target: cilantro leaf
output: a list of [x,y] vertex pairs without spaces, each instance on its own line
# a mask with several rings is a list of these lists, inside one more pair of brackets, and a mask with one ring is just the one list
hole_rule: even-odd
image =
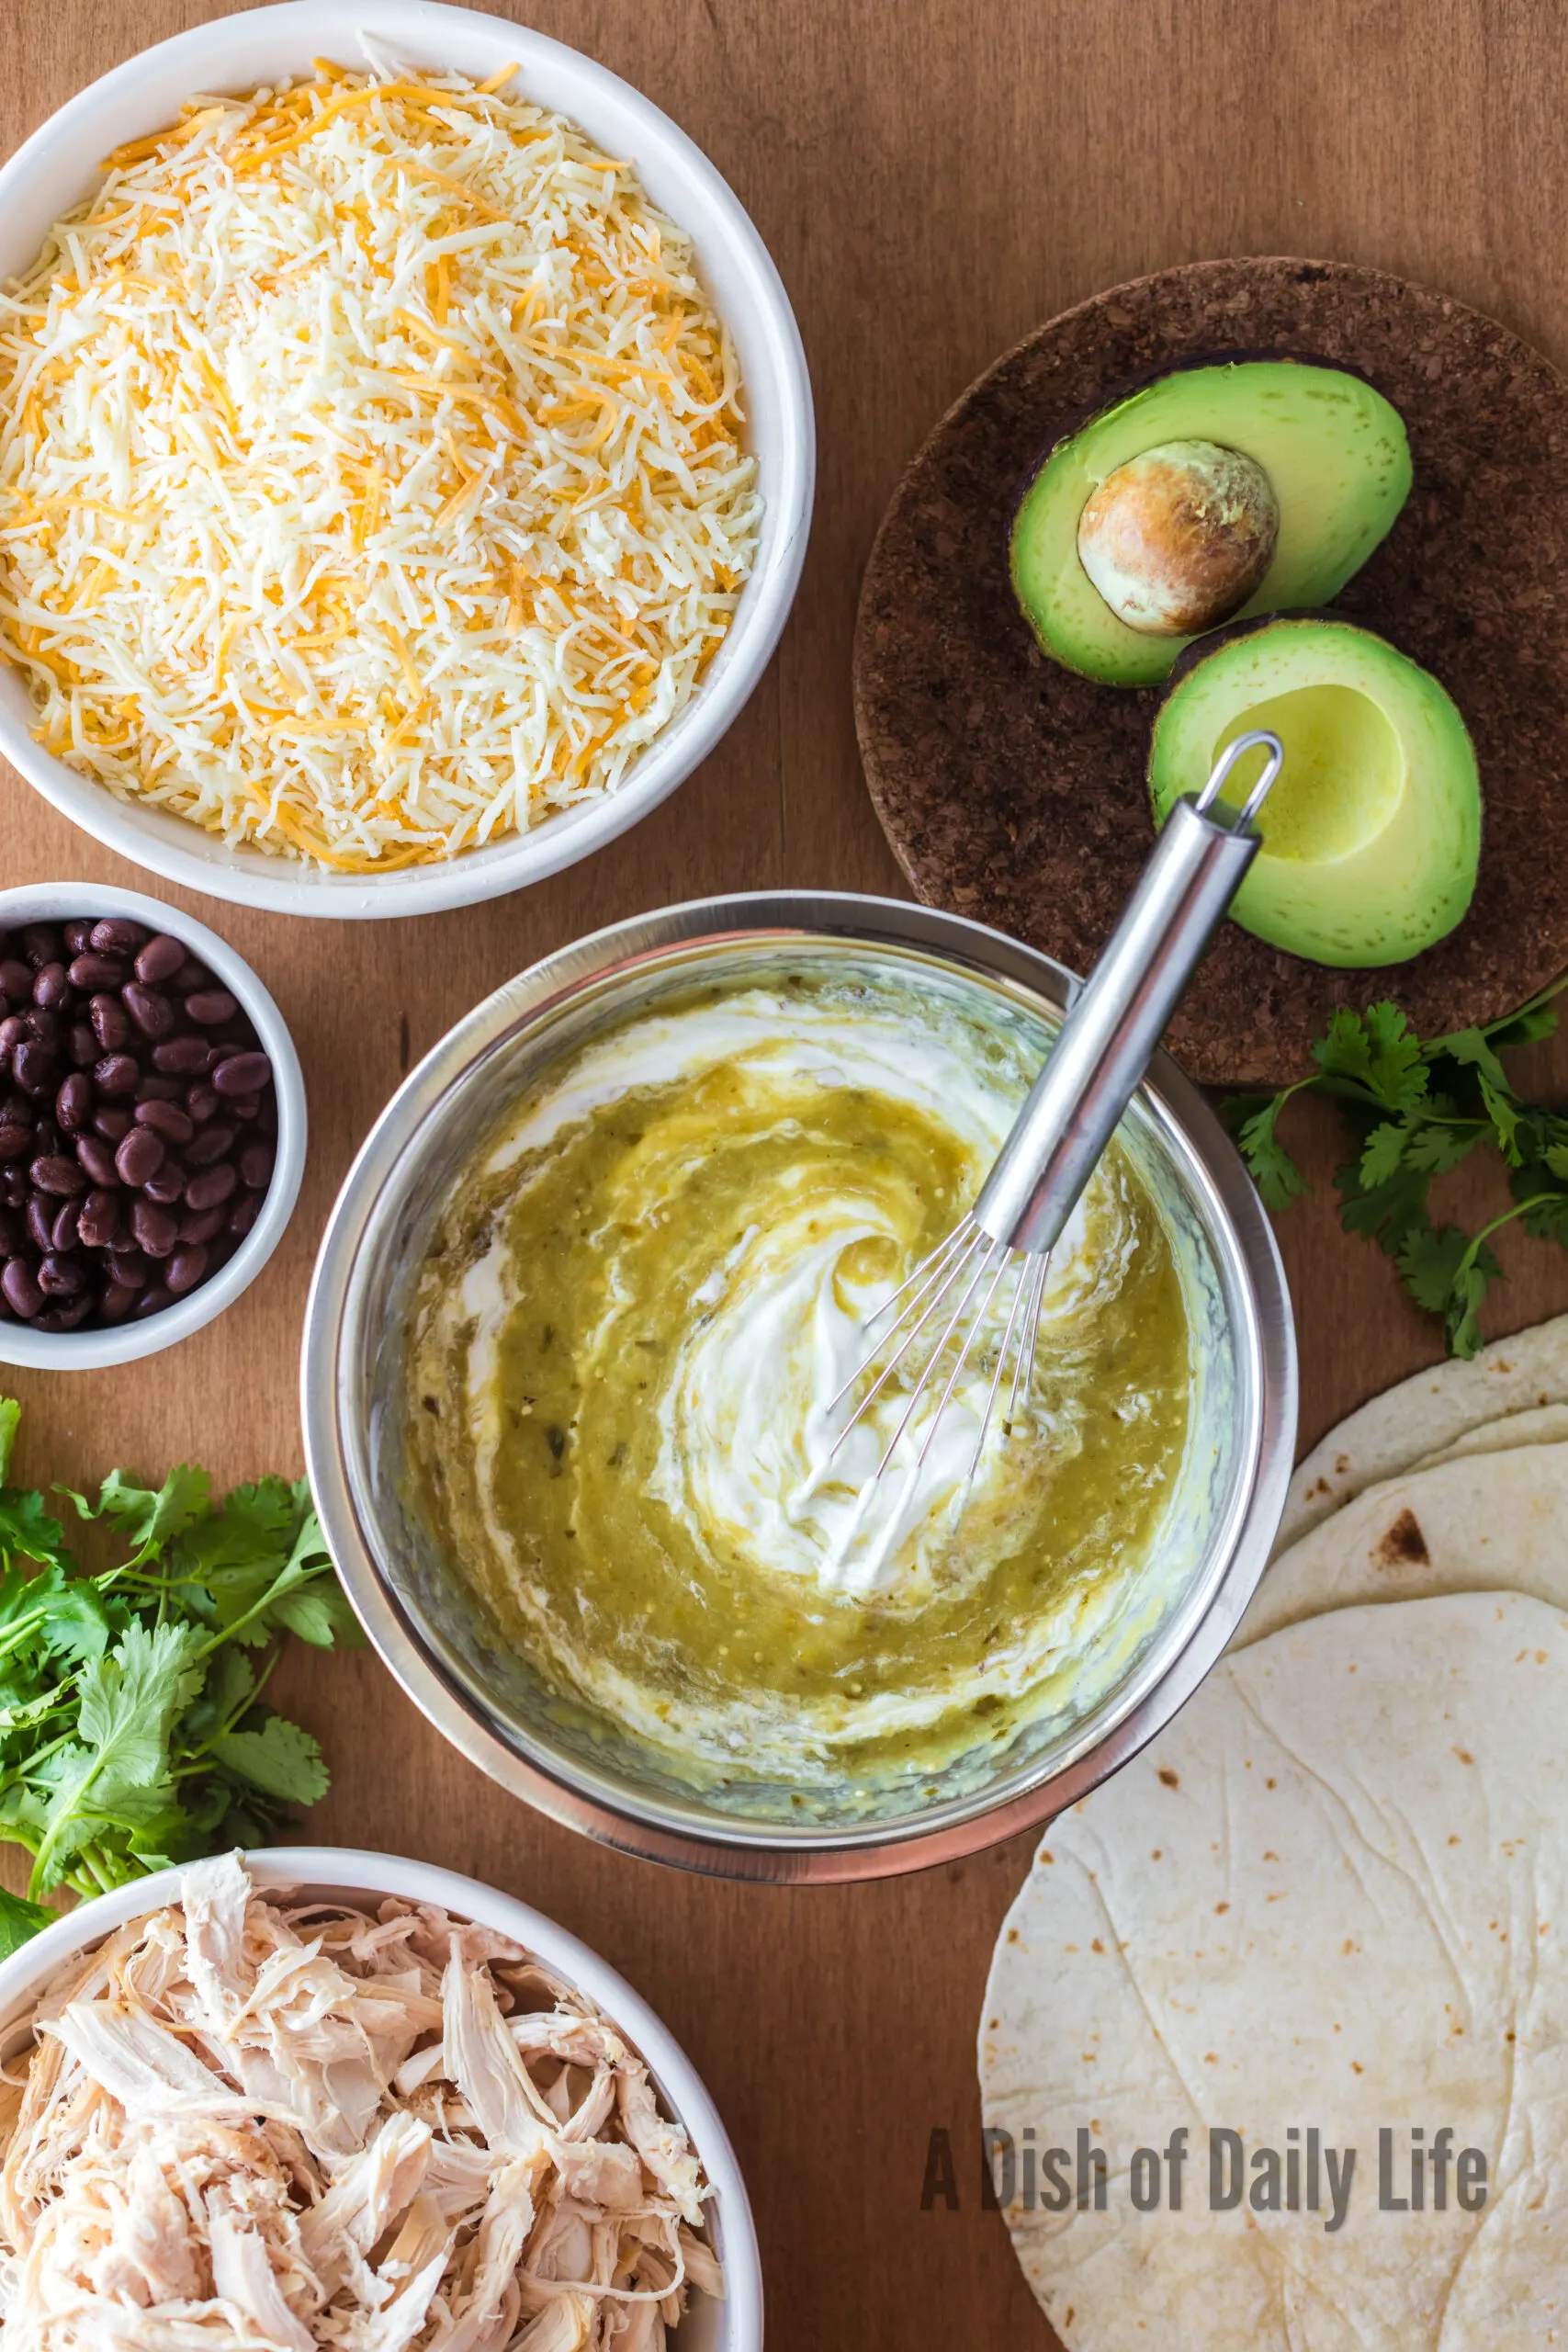
[[[1278,1211],[1308,1190],[1307,1181],[1292,1157],[1278,1141],[1276,1131],[1279,1115],[1296,1090],[1289,1087],[1266,1102],[1260,1109],[1241,1118],[1235,1127],[1236,1142],[1267,1207]],[[1241,1098],[1225,1108],[1247,1111],[1246,1098]]]
[[57,1561],[28,1575],[14,1568],[0,1577],[0,1658],[31,1644],[50,1654],[89,1659],[100,1656],[107,1643],[108,1624],[102,1600],[91,1579],[67,1577]]
[[118,1469],[104,1481],[96,1510],[88,1510],[76,1498],[85,1518],[107,1516],[116,1521],[136,1555],[151,1554],[179,1535],[209,1510],[209,1477],[205,1471],[183,1465],[171,1472],[159,1490],[143,1487]]
[[[1479,1345],[1478,1312],[1488,1284],[1501,1275],[1488,1237],[1515,1217],[1530,1236],[1568,1246],[1568,1115],[1522,1099],[1504,1066],[1504,1054],[1553,1034],[1559,1020],[1551,1001],[1568,986],[1568,975],[1513,1013],[1423,1044],[1393,1001],[1337,1010],[1313,1050],[1317,1073],[1271,1098],[1231,1097],[1221,1109],[1269,1207],[1279,1211],[1305,1188],[1299,1170],[1277,1144],[1275,1129],[1281,1106],[1296,1092],[1314,1089],[1336,1101],[1357,1153],[1337,1171],[1342,1225],[1374,1240],[1396,1261],[1402,1278],[1420,1306],[1441,1317],[1450,1351],[1467,1356]],[[1429,1184],[1464,1161],[1481,1143],[1507,1169],[1515,1205],[1473,1235],[1435,1224],[1428,1211]]]
[[45,1928],[54,1924],[57,1915],[32,1901],[0,1887],[0,1960],[8,1958],[33,1936]]
[[7,1487],[0,1488],[0,1553],[9,1557],[22,1556],[41,1563],[68,1565],[68,1557],[63,1549],[63,1532],[58,1521],[48,1513],[41,1494]]
[[1429,1077],[1419,1042],[1409,1029],[1405,1017],[1393,1003],[1386,1001],[1370,1007],[1363,1017],[1341,1007],[1332,1015],[1327,1035],[1312,1048],[1323,1078],[1356,1081],[1379,1103],[1396,1113],[1410,1110],[1425,1097]]
[[[100,1520],[117,1538],[123,1556],[96,1577],[79,1574],[41,1494],[0,1485],[0,1832],[34,1854],[31,1897],[63,1883],[87,1895],[168,1864],[276,1837],[290,1805],[316,1802],[328,1780],[315,1740],[259,1703],[259,1694],[291,1634],[327,1648],[362,1639],[335,1577],[304,1482],[265,1477],[216,1500],[206,1472],[183,1464],[156,1487],[120,1469],[103,1480],[96,1503],[62,1486],[54,1488],[84,1520]],[[39,1904],[0,1894],[0,1957],[52,1916]],[[0,1480],[8,1466],[19,1415],[14,1403],[0,1398]]]
[[330,1779],[318,1744],[309,1733],[281,1717],[273,1714],[261,1729],[223,1733],[211,1743],[211,1753],[220,1764],[256,1785],[268,1796],[291,1804],[311,1804],[326,1793]]
[[1359,1167],[1359,1182],[1363,1193],[1374,1191],[1393,1178],[1405,1157],[1411,1139],[1409,1132],[1403,1123],[1383,1121],[1371,1130],[1364,1146]]

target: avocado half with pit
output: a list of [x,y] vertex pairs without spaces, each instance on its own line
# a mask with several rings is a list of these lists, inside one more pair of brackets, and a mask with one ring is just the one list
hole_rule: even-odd
[[1068,669],[1102,683],[1135,687],[1162,680],[1193,636],[1236,617],[1326,603],[1354,575],[1388,532],[1407,497],[1412,479],[1408,442],[1399,413],[1361,377],[1304,357],[1233,355],[1180,367],[1125,392],[1056,441],[1024,485],[1010,532],[1010,571],[1016,596],[1043,650]]
[[[1267,618],[1205,638],[1186,654],[1159,705],[1151,741],[1147,779],[1156,826],[1180,796],[1200,792],[1220,752],[1251,728],[1270,729],[1282,745],[1283,763],[1258,820],[1263,842],[1231,907],[1232,918],[1262,941],[1325,966],[1374,967],[1407,961],[1444,937],[1463,918],[1473,894],[1478,868],[1482,805],[1473,746],[1459,709],[1437,679],[1372,632],[1333,616],[1291,616]],[[1222,797],[1238,807],[1262,771],[1261,752],[1240,758]]]

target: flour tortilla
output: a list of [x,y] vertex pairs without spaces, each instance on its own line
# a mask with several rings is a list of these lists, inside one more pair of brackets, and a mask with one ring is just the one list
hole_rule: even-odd
[[[1113,1781],[1052,1825],[998,1943],[981,2025],[980,2064],[984,2119],[1047,2149],[1089,2128],[1111,2162],[1108,2211],[1007,2212],[1024,2272],[1069,2352],[1125,2352],[1137,2344],[1246,2352],[1543,2352],[1568,2344],[1568,1626],[1562,1613],[1523,1595],[1465,1595],[1335,1612],[1281,1632],[1223,1663],[1168,1731]],[[1217,2124],[1282,2152],[1291,2125],[1359,2152],[1348,2217],[1331,2236],[1322,2212],[1208,2212],[1207,2129]],[[1490,2196],[1482,2212],[1378,2211],[1378,2128],[1418,2125],[1486,2153]],[[1133,2151],[1165,2144],[1179,2124],[1192,2132],[1183,2211],[1134,2212],[1126,2191]]]
[[1285,1626],[1337,1608],[1467,1591],[1517,1590],[1568,1612],[1568,1443],[1543,1442],[1472,1454],[1457,1451],[1446,1461],[1369,1488],[1306,1534],[1267,1570],[1230,1645],[1237,1651]]
[[1424,1459],[1447,1452],[1479,1429],[1548,1408],[1568,1406],[1568,1316],[1561,1316],[1485,1348],[1471,1362],[1452,1360],[1423,1372],[1370,1401],[1330,1431],[1296,1469],[1276,1545],[1277,1554],[1371,1485],[1401,1476]]

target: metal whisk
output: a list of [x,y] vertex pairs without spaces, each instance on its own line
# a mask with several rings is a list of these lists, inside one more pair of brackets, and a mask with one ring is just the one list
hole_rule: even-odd
[[[1031,1391],[1051,1253],[1103,1153],[1217,924],[1260,846],[1254,821],[1283,764],[1280,741],[1268,730],[1253,730],[1224,749],[1201,793],[1178,800],[1095,970],[1073,999],[1056,1041],[970,1212],[864,1323],[867,1335],[886,1323],[829,1410],[874,1374],[808,1483],[807,1494],[821,1486],[850,1436],[907,1362],[915,1367],[904,1410],[834,1552],[830,1573],[863,1588],[874,1585],[899,1536],[901,1520],[967,1365],[996,1351],[977,1436],[955,1503],[960,1512],[979,1464],[1004,1384],[1010,1392],[1002,1429],[1010,1430]],[[852,1561],[884,1479],[946,1364],[944,1385],[904,1469],[902,1489],[863,1559]],[[1237,762],[1255,749],[1266,752],[1262,773],[1238,813],[1218,799]]]

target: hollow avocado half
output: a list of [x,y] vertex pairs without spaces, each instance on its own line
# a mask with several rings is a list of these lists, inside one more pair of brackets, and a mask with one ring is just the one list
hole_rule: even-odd
[[[1328,966],[1373,967],[1407,961],[1446,935],[1462,918],[1474,894],[1483,806],[1472,743],[1457,707],[1437,679],[1372,632],[1332,616],[1274,616],[1210,635],[1194,644],[1168,687],[1155,719],[1147,781],[1156,826],[1180,796],[1200,791],[1221,750],[1253,727],[1270,729],[1280,740],[1284,763],[1258,821],[1263,842],[1230,910],[1234,921],[1276,947]],[[1262,753],[1248,752],[1236,763],[1223,797],[1238,807],[1262,771]]]
[[1349,580],[1385,536],[1406,500],[1412,479],[1408,441],[1398,412],[1361,377],[1303,356],[1226,355],[1160,374],[1124,392],[1058,439],[1034,469],[1021,492],[1010,532],[1010,573],[1018,600],[1044,652],[1069,669],[1098,682],[1134,687],[1164,679],[1191,638],[1152,636],[1127,626],[1102,598],[1078,560],[1077,533],[1082,510],[1102,482],[1135,457],[1167,443],[1208,441],[1252,458],[1269,478],[1280,509],[1279,536],[1269,571],[1236,617],[1324,604]]

